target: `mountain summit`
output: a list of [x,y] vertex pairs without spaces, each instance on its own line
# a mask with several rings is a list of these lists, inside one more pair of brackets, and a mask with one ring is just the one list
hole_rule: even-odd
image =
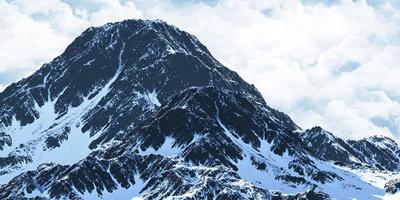
[[77,154],[63,161],[67,164],[77,161],[87,155],[90,150],[113,139],[117,135],[127,131],[144,119],[157,107],[166,102],[170,96],[190,86],[214,86],[244,93],[258,99],[263,103],[263,98],[255,88],[245,82],[235,73],[226,68],[213,58],[208,50],[193,36],[161,21],[137,20],[128,20],[118,23],[110,23],[100,27],[87,29],[69,45],[63,54],[41,68],[31,76],[7,87],[4,92],[0,94],[2,142],[0,142],[2,162],[0,164],[3,173],[12,172],[17,165],[19,169],[30,163],[35,163],[35,167],[43,161],[57,161],[56,153],[49,155],[52,150],[68,153],[69,149],[80,148]]
[[[169,198],[186,199],[284,199],[369,198],[386,195],[383,184],[374,184],[363,177],[371,170],[377,170],[383,178],[385,173],[396,177],[400,163],[398,146],[396,142],[388,138],[374,137],[368,139],[345,141],[318,127],[303,131],[287,115],[268,106],[256,88],[243,80],[234,72],[220,64],[196,37],[162,21],[140,20],[127,20],[87,29],[66,48],[65,52],[27,78],[8,86],[0,95],[0,182],[0,199],[133,199],[165,199]],[[393,178],[390,187],[390,193],[396,193],[396,185]]]

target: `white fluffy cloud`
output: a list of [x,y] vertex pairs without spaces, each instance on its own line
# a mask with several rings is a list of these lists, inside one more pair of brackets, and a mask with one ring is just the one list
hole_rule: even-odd
[[400,137],[400,36],[400,8],[396,1],[350,0],[321,1],[309,0],[272,1],[254,0],[245,1],[233,0],[183,1],[175,0],[140,0],[108,1],[104,0],[88,1],[62,0],[20,1],[0,2],[0,50],[0,60],[0,84],[4,84],[1,74],[17,69],[23,69],[16,79],[38,68],[40,64],[60,54],[69,42],[88,26],[130,18],[162,19],[196,35],[223,64],[236,71],[260,90],[270,105],[287,113],[303,128],[320,125],[337,134],[345,137],[356,138],[377,134]]
[[90,13],[84,9],[74,9],[68,4],[59,0],[11,0],[9,1],[0,1],[0,61],[0,84],[6,84],[29,74],[40,67],[44,62],[49,62],[53,58],[62,53],[68,44],[84,30],[90,26],[98,26],[108,22],[119,21],[128,18],[140,18],[141,14],[132,2],[122,4],[117,0],[92,1],[99,9]]

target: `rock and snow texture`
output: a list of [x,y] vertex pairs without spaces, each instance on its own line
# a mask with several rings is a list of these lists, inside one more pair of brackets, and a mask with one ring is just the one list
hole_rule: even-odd
[[335,136],[331,133],[319,127],[316,127],[302,132],[300,136],[305,143],[305,144],[314,154],[318,159],[329,161],[341,166],[345,166],[353,168],[367,168],[379,170],[398,171],[400,168],[400,149],[397,143],[393,140],[387,137],[381,136],[374,136],[358,140],[343,140]]
[[319,127],[303,131],[286,115],[268,106],[256,88],[242,80],[237,74],[220,64],[195,37],[161,21],[139,20],[128,20],[88,29],[80,36],[59,56],[29,77],[9,86],[0,95],[0,199],[144,199],[325,199],[329,198],[346,199],[379,199],[395,195],[400,186],[399,181],[400,152],[398,144],[389,138],[377,136],[360,140],[343,140]]
[[[65,162],[64,157],[60,160],[58,155],[68,155],[63,152],[73,155],[68,164],[76,162],[88,155],[91,150],[126,132],[145,118],[153,110],[158,107],[176,92],[191,86],[203,86],[212,85],[233,90],[245,91],[250,95],[261,97],[259,93],[236,74],[218,63],[195,37],[163,22],[129,20],[119,23],[109,24],[96,28],[89,28],[68,47],[63,54],[41,68],[31,76],[8,87],[0,95],[0,140],[0,174],[12,174],[0,177],[2,183],[6,182],[18,172],[35,168],[43,162]],[[173,53],[169,49],[176,49]]]

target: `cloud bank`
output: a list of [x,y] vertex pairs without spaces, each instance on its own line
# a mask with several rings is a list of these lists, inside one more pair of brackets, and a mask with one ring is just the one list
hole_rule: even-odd
[[338,135],[348,138],[360,138],[375,134],[379,134],[400,137],[400,29],[400,5],[397,1],[353,0],[294,0],[286,1],[272,0],[268,1],[258,0],[241,1],[229,0],[186,1],[174,0],[136,0],[132,1],[104,0],[87,1],[67,0],[49,0],[31,1],[17,0],[0,2],[0,50],[0,85],[8,84],[30,73],[62,52],[66,46],[88,26],[97,26],[105,23],[130,18],[162,19],[196,35],[224,65],[236,71],[247,81],[255,84],[264,96],[268,104],[287,113],[303,128],[309,128],[315,125],[320,125]]

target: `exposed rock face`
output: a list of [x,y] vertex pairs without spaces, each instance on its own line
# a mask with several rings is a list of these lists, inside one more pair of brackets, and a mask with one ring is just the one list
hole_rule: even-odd
[[384,187],[386,192],[390,194],[393,194],[398,192],[400,188],[400,179],[395,179],[388,181],[385,185]]
[[393,140],[387,137],[381,136],[374,136],[359,140],[344,140],[334,136],[333,134],[319,127],[315,127],[311,129],[306,130],[300,135],[305,143],[318,158],[324,160],[333,162],[338,165],[354,168],[360,168],[364,167],[379,170],[398,171],[400,167],[400,149],[397,143]]

